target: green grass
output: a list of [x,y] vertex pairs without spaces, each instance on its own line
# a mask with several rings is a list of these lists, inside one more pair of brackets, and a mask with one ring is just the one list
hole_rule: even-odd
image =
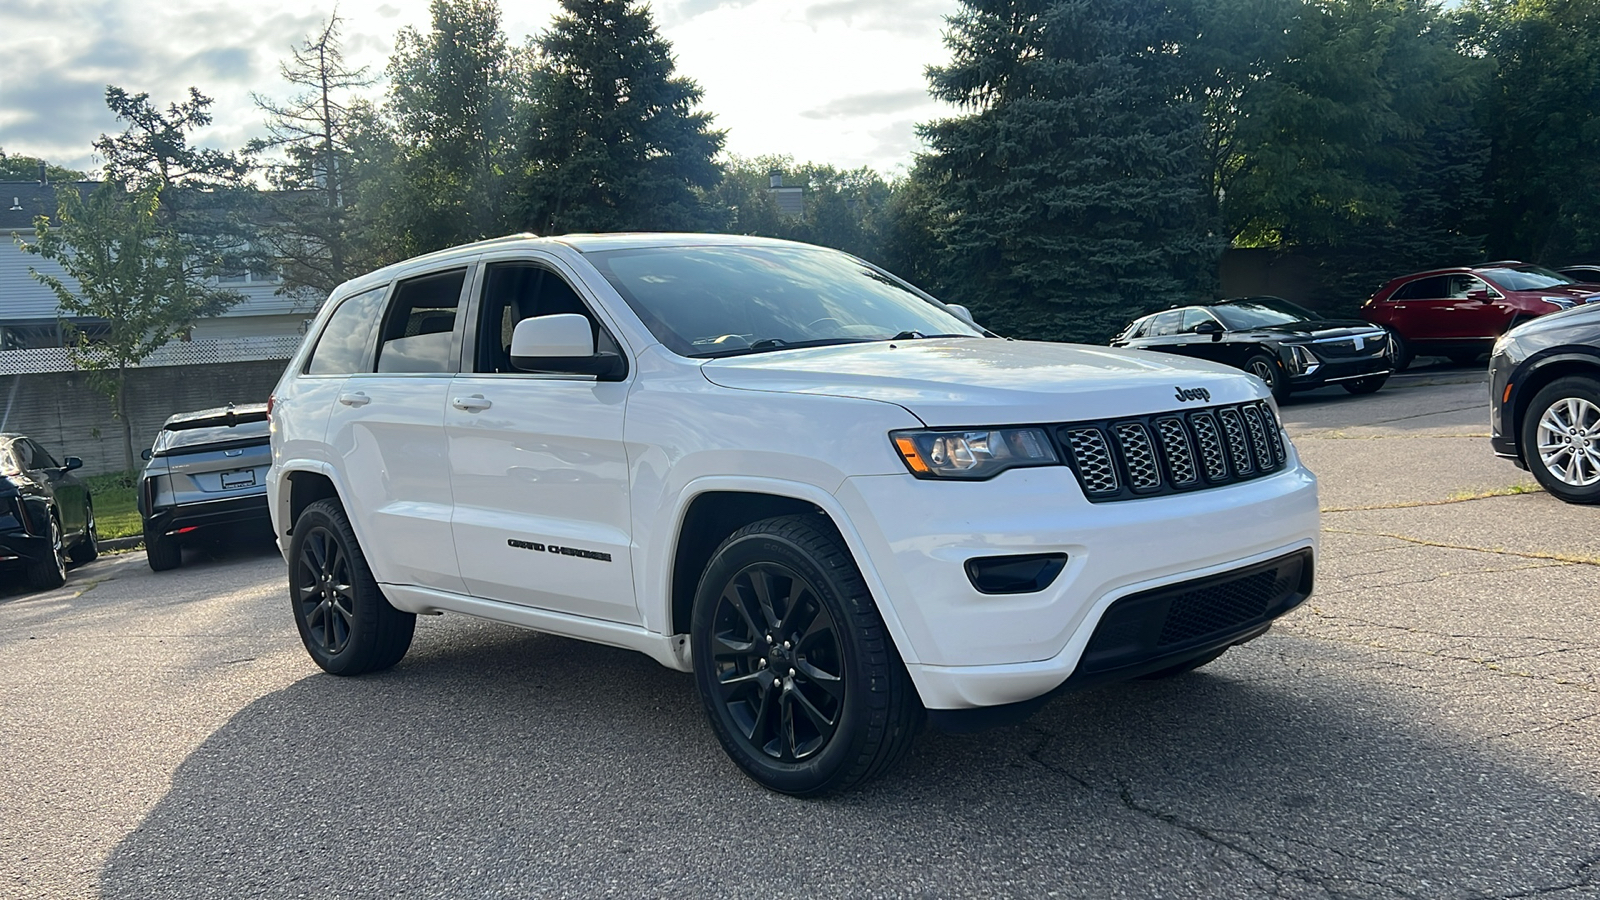
[[137,508],[135,488],[136,476],[118,472],[92,476],[84,479],[92,495],[98,534],[101,539],[107,539],[142,535],[142,523]]

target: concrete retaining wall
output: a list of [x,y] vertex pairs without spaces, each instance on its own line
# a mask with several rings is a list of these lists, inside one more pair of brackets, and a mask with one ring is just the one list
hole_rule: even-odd
[[[120,422],[113,416],[110,401],[92,386],[82,371],[0,376],[0,431],[25,434],[37,440],[56,457],[79,456],[85,461],[84,473],[92,475],[124,468]],[[136,453],[150,445],[164,420],[171,414],[235,403],[265,402],[284,369],[285,360],[259,361],[132,369],[128,374],[127,403]]]

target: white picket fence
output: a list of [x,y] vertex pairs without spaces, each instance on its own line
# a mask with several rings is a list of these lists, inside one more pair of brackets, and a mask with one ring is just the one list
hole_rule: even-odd
[[[289,359],[299,347],[302,337],[297,335],[284,336],[178,341],[169,342],[137,365],[143,367],[183,366],[245,361]],[[9,375],[72,371],[76,370],[70,351],[63,347],[0,351],[0,376]]]

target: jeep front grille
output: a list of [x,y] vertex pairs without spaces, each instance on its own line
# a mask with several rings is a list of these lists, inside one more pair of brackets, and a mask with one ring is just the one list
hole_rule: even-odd
[[1267,401],[1254,402],[1104,421],[1069,423],[1052,429],[1065,461],[1075,472],[1087,498],[1095,503],[1223,486],[1282,470],[1288,457],[1277,419]]

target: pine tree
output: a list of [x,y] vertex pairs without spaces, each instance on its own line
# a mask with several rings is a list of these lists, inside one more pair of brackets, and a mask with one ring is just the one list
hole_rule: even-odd
[[1199,105],[1186,97],[1189,80],[1177,49],[1185,33],[1178,17],[1161,0],[964,0],[945,37],[953,61],[928,71],[933,96],[959,106],[966,114],[921,126],[920,133],[932,148],[913,175],[929,190],[930,229],[945,257],[947,300],[968,304],[987,326],[1018,337],[1103,341],[1135,313],[1182,299],[1209,286],[1223,245],[1207,220],[1203,128]]
[[512,120],[523,96],[519,57],[507,47],[496,0],[431,0],[432,28],[424,34],[409,28],[401,30],[388,70],[390,97],[384,111],[390,127],[382,135],[367,129],[364,152],[392,152],[394,175],[369,186],[368,201],[377,208],[379,231],[389,236],[392,254],[403,257],[511,231],[505,198],[515,161]]
[[561,0],[564,11],[537,41],[539,54],[533,65],[531,104],[525,120],[520,147],[527,169],[522,188],[523,220],[532,231],[549,234],[579,231],[646,230],[692,230],[705,227],[714,219],[697,192],[715,186],[720,173],[713,160],[723,144],[723,132],[710,129],[711,115],[695,111],[703,92],[692,80],[676,76],[670,44],[659,36],[647,7],[630,0]]

